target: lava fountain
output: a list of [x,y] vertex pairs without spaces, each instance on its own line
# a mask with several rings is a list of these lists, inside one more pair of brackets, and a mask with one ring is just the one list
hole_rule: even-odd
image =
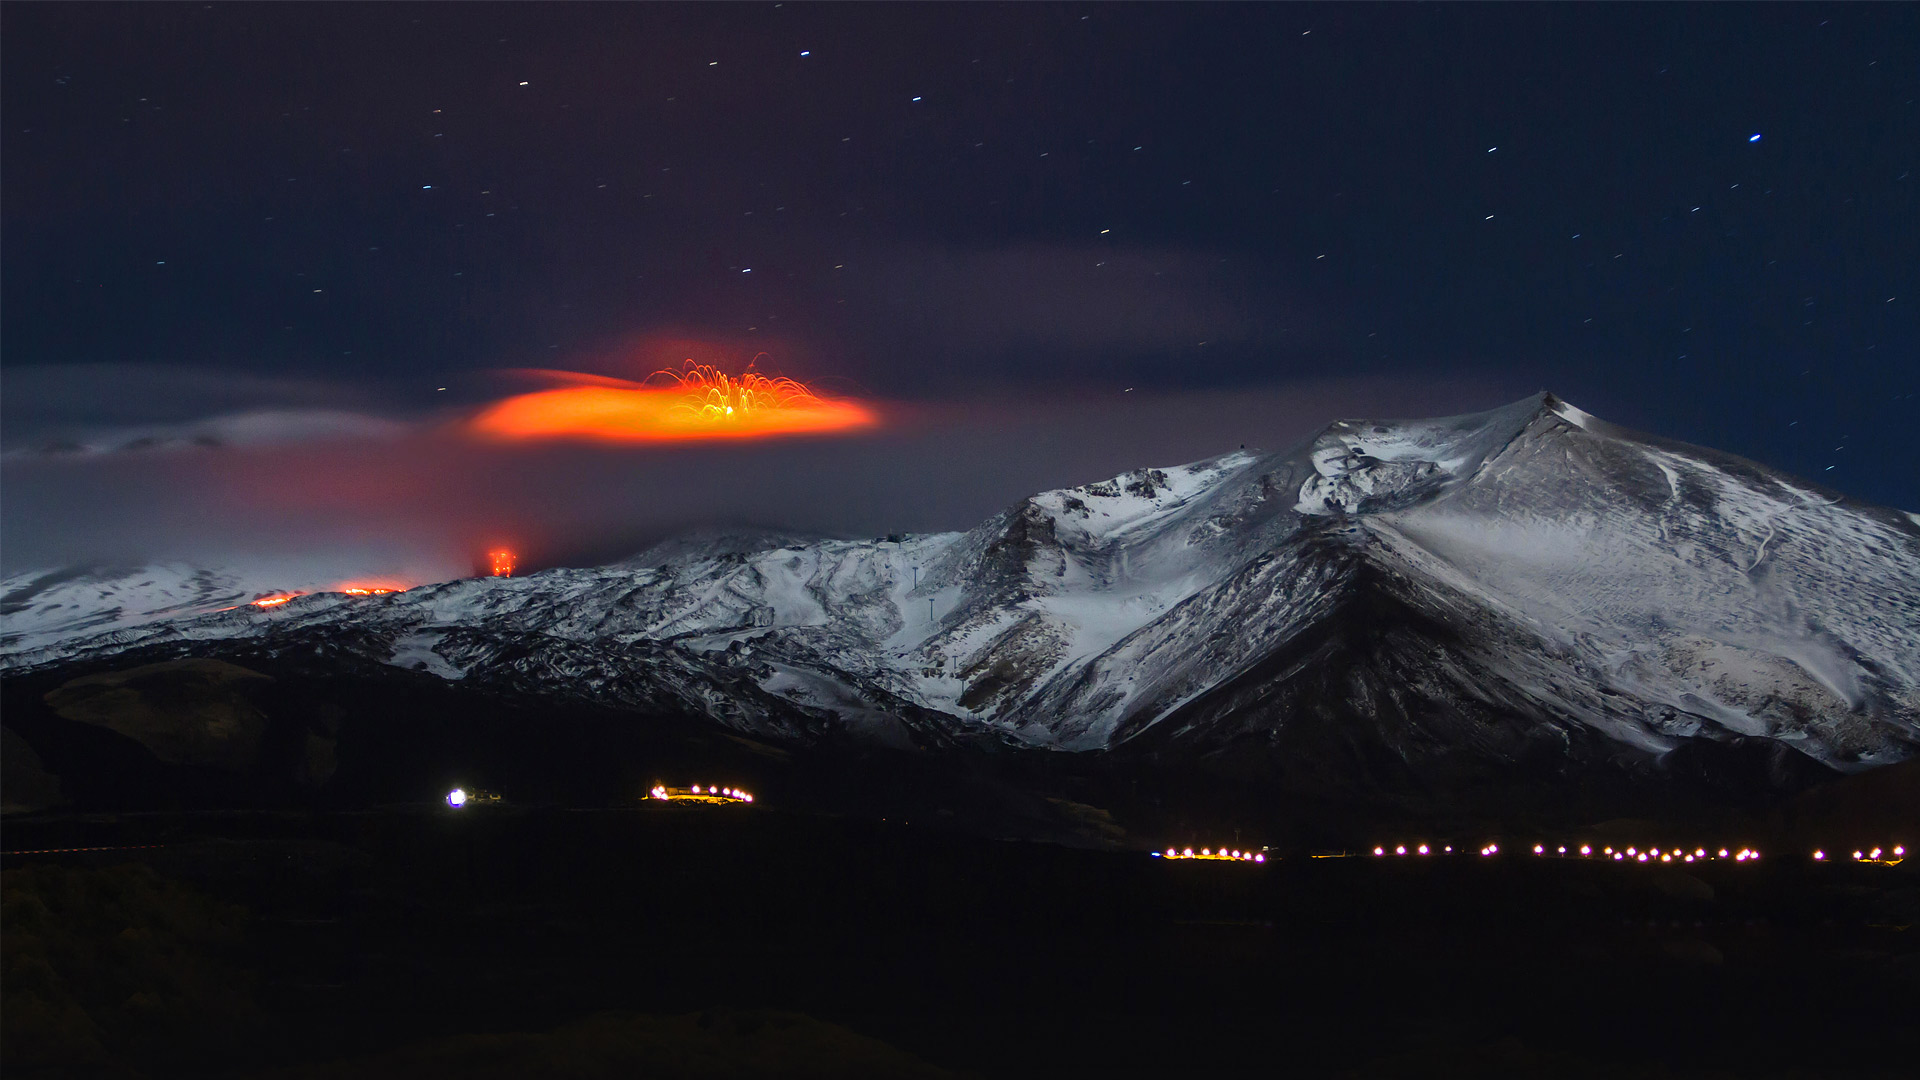
[[874,426],[880,421],[874,409],[854,400],[825,398],[798,380],[749,372],[735,376],[708,365],[688,361],[680,371],[662,370],[639,382],[566,372],[543,372],[547,377],[565,380],[569,385],[517,395],[491,404],[468,422],[471,430],[485,437],[508,440],[573,438],[626,443],[658,443],[722,439],[746,439],[853,431]]

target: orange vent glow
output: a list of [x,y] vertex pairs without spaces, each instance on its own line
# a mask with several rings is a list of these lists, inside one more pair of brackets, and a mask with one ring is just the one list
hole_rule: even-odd
[[274,607],[285,604],[301,594],[284,594],[257,599],[251,602],[253,606],[264,608]]
[[871,409],[855,401],[823,398],[799,381],[749,372],[737,377],[689,360],[681,371],[660,371],[641,382],[548,371],[573,385],[513,396],[488,407],[470,422],[473,430],[485,436],[512,440],[570,438],[630,443],[657,443],[721,439],[744,439],[851,431],[874,426],[879,419]]
[[498,549],[488,553],[491,567],[491,576],[504,577],[512,576],[516,563],[516,558],[512,551],[504,549]]

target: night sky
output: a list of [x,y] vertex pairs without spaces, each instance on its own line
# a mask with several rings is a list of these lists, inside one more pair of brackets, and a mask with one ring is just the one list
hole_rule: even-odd
[[[1611,421],[1742,454],[1862,499],[1920,509],[1920,104],[1920,6],[1902,6],[757,5],[5,5],[1,156],[6,569],[85,558],[231,558],[358,546],[424,574],[502,537],[557,562],[612,557],[668,527],[721,518],[840,531],[962,527],[1033,489],[1257,444],[1277,448],[1342,415],[1424,415],[1492,407],[1546,388]],[[502,370],[534,367],[638,377],[689,356],[738,370],[759,355],[758,366],[892,407],[886,432],[841,440],[770,441],[721,449],[469,448],[432,431],[515,388]]]

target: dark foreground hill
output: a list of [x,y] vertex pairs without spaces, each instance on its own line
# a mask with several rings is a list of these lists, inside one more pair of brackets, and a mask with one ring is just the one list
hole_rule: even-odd
[[[103,815],[9,823],[7,851],[113,846],[121,850],[6,855],[1,1067],[8,1076],[432,1077],[1223,1076],[1770,1077],[1905,1075],[1912,1062],[1911,1004],[1920,988],[1916,867],[1815,864],[1799,852],[1673,869],[1529,856],[1275,860],[1258,866],[1168,862],[1143,855],[969,838],[909,824],[788,813],[756,807],[515,810]],[[1667,828],[1664,844],[1710,839]]]

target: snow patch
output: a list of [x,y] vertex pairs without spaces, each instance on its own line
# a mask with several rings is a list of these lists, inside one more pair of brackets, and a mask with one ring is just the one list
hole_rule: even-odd
[[414,670],[422,670],[447,680],[456,680],[466,677],[466,670],[450,662],[434,648],[445,636],[445,631],[423,631],[396,639],[393,653],[387,662],[393,666]]
[[1584,430],[1591,430],[1597,419],[1590,414],[1565,401],[1556,399],[1551,407],[1552,411],[1563,419]]

